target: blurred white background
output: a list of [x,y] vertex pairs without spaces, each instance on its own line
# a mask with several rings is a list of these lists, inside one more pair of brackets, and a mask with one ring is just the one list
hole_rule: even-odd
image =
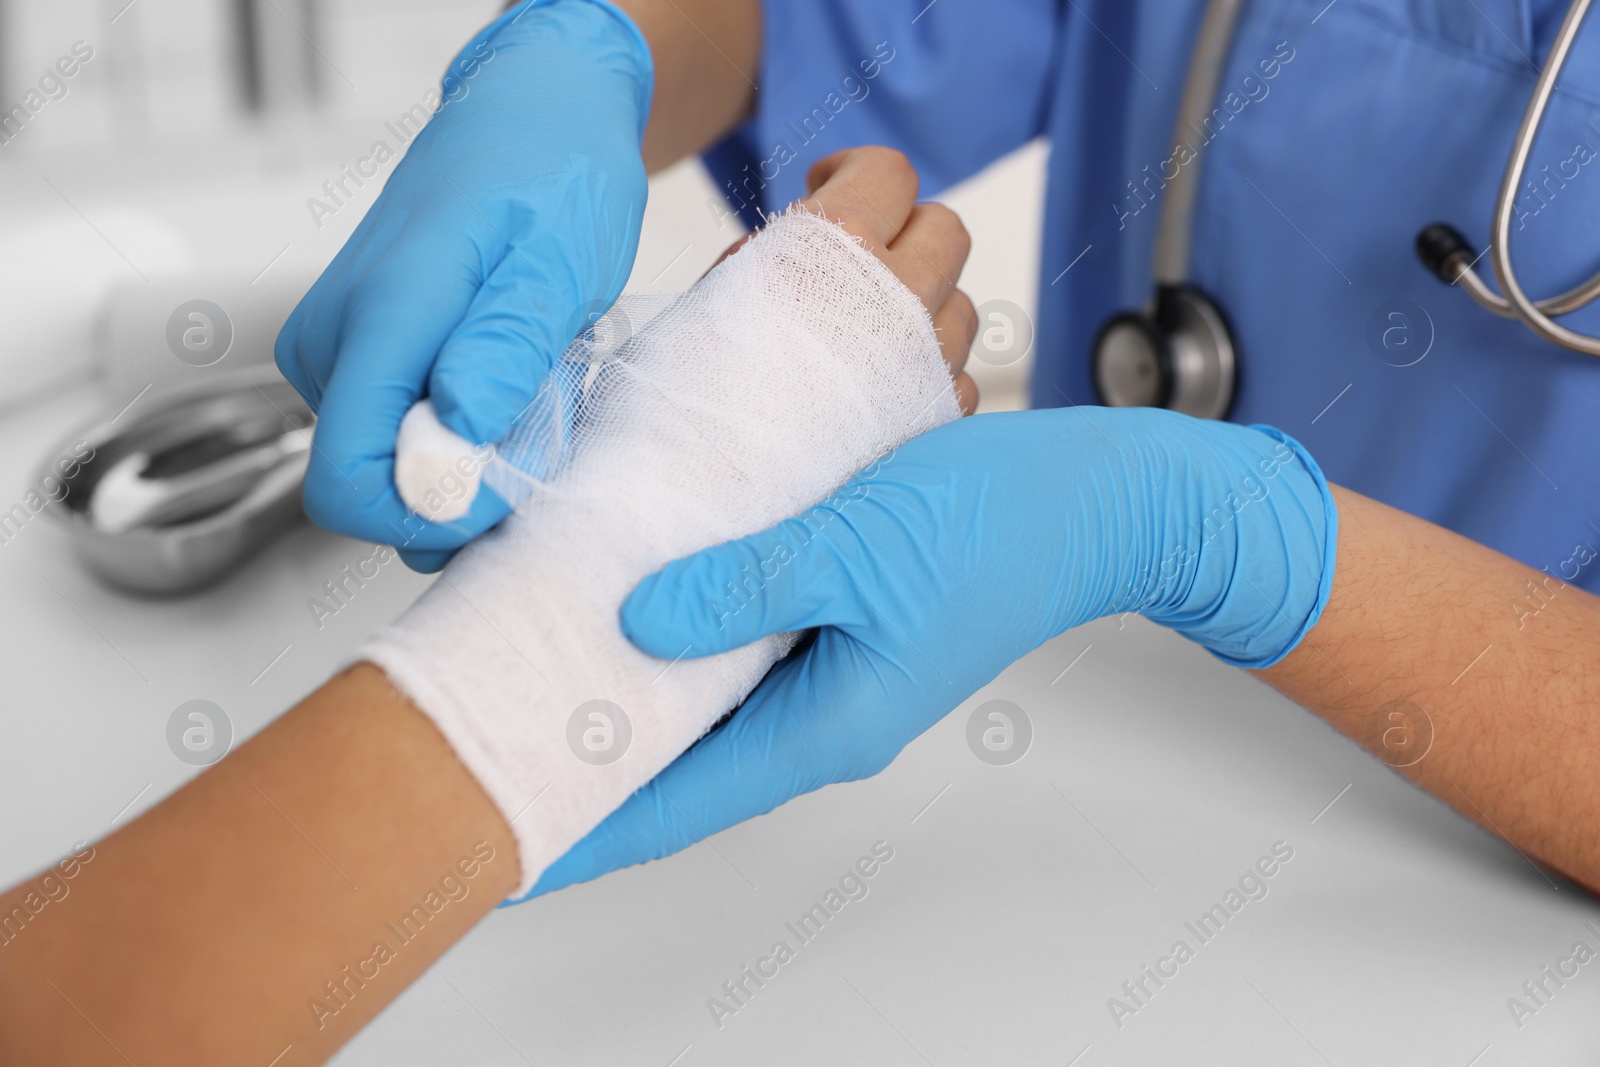
[[[499,9],[494,0],[0,0],[0,123],[35,90],[47,101],[37,112],[0,128],[0,414],[93,379],[146,381],[183,370],[166,352],[161,328],[173,306],[192,298],[214,299],[242,327],[229,362],[267,357],[275,326],[338,249],[380,188],[371,180],[333,217],[314,218],[306,202],[387,134],[384,126],[422,101],[460,45]],[[1004,297],[1032,312],[1044,152],[1034,145],[948,197],[974,230],[975,248],[963,284],[977,301]],[[682,289],[739,233],[698,164],[690,162],[657,177],[631,288]],[[976,365],[987,408],[1020,406],[1027,360],[1002,368]],[[70,78],[58,78],[57,63],[91,54]]]

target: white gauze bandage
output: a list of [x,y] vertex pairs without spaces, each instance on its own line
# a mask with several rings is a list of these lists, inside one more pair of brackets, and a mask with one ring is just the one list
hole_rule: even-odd
[[[363,650],[437,726],[507,818],[518,839],[524,893],[544,869],[742,700],[793,641],[784,635],[708,658],[653,659],[633,647],[620,631],[619,608],[636,583],[674,558],[760,530],[824,501],[853,475],[910,437],[958,417],[958,406],[929,316],[915,295],[841,227],[811,214],[793,212],[774,218],[755,238],[685,293],[665,300],[628,298],[567,352],[544,399],[499,447],[484,480],[518,506],[518,512],[459,554],[418,602]],[[558,469],[548,472],[551,436],[569,441]],[[703,610],[724,613],[738,600]]]

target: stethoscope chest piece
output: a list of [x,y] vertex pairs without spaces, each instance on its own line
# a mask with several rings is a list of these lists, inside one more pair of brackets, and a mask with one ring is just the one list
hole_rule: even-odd
[[1237,376],[1237,354],[1225,320],[1217,306],[1199,290],[1189,286],[1163,286],[1158,289],[1153,312],[1125,312],[1107,321],[1094,342],[1093,375],[1101,404],[1117,407],[1142,406],[1163,407],[1199,418],[1221,419],[1227,414],[1234,398]]

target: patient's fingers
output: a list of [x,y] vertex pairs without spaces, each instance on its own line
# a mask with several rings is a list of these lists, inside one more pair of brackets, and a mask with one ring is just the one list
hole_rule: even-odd
[[[957,214],[941,204],[915,202],[920,183],[905,154],[885,147],[869,146],[839,151],[816,162],[807,174],[808,198],[800,202],[805,209],[824,215],[858,237],[930,311],[963,413],[971,414],[979,400],[976,384],[963,370],[979,324],[970,299],[955,288],[972,243]],[[749,235],[735,242],[717,262],[733,254],[749,239]]]
[[962,290],[955,290],[947,301],[931,318],[937,332],[942,354],[954,380],[956,393],[963,414],[973,414],[979,398],[976,382],[963,371],[979,325],[976,311],[969,297]]
[[847,148],[835,152],[814,162],[807,172],[805,183],[805,196],[812,197],[819,187],[835,172],[846,157],[859,149],[855,148]]
[[960,290],[955,290],[950,297],[932,316],[933,325],[938,335],[942,355],[952,374],[958,374],[964,370],[971,346],[976,336],[978,325],[976,310],[967,294]]
[[[933,312],[941,308],[954,290],[972,243],[957,214],[942,204],[916,202],[919,181],[906,156],[899,151],[878,146],[867,146],[839,151],[816,162],[807,174],[809,197],[799,204],[832,220],[857,237]],[[735,242],[716,262],[734,254],[749,236]]]
[[970,237],[956,213],[944,205],[933,203],[921,203],[914,206],[902,231],[891,243],[887,254],[880,256],[901,281],[918,296],[931,313],[941,308],[953,292],[971,247]]
[[883,251],[901,231],[912,211],[918,191],[918,178],[908,159],[899,151],[878,146],[865,146],[833,154],[817,162],[808,174],[808,182],[813,194],[801,203],[809,210],[822,213],[862,239],[881,259]]

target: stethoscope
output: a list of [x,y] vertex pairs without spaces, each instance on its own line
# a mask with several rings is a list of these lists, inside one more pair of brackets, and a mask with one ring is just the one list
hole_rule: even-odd
[[[1195,208],[1204,158],[1202,151],[1167,184],[1154,255],[1154,294],[1145,309],[1117,314],[1104,323],[1093,345],[1093,374],[1100,401],[1109,406],[1160,406],[1197,417],[1225,418],[1234,399],[1240,356],[1225,315],[1216,302],[1188,281]],[[1537,336],[1583,354],[1600,355],[1600,338],[1572,331],[1550,318],[1575,311],[1600,297],[1600,273],[1562,295],[1534,302],[1524,292],[1511,261],[1510,242],[1515,200],[1535,138],[1555,87],[1592,0],[1572,0],[1523,117],[1500,185],[1489,255],[1501,293],[1493,292],[1474,268],[1479,257],[1458,230],[1441,222],[1426,227],[1416,238],[1416,252],[1426,267],[1446,284],[1459,284],[1477,303],[1498,316],[1519,319]],[[1176,142],[1181,142],[1210,114],[1244,0],[1212,0],[1206,11],[1187,76],[1177,118]]]

